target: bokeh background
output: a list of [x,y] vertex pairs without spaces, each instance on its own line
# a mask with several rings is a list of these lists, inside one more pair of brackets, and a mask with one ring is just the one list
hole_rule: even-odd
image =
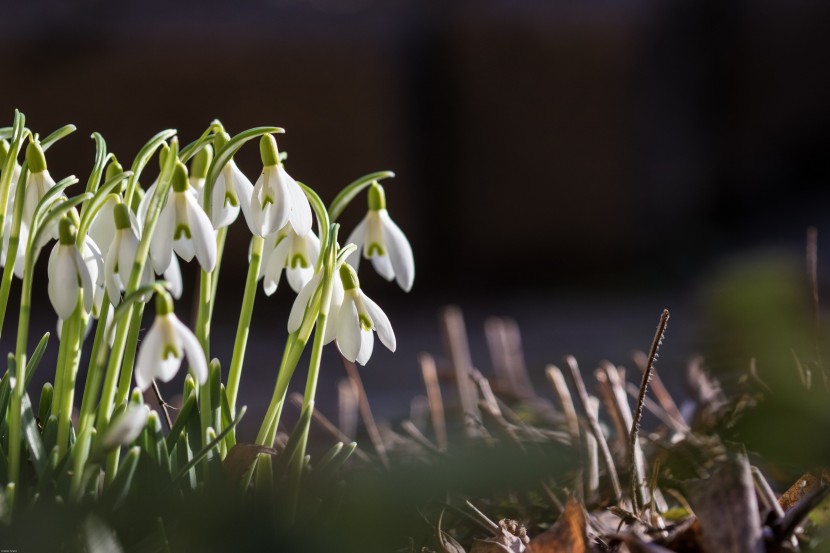
[[[442,304],[457,303],[465,311],[475,365],[491,370],[482,324],[489,315],[514,317],[522,330],[528,367],[543,387],[543,366],[573,352],[588,370],[603,358],[630,365],[630,350],[648,348],[662,307],[673,314],[659,367],[672,387],[681,390],[684,361],[708,347],[711,290],[733,290],[716,285],[737,263],[751,277],[755,263],[802,278],[806,228],[818,226],[820,268],[830,256],[830,223],[830,77],[830,4],[821,0],[569,1],[320,0],[125,2],[43,0],[3,3],[0,21],[0,124],[11,124],[15,107],[25,112],[30,127],[44,134],[71,121],[80,130],[49,153],[50,170],[57,178],[73,173],[85,181],[95,153],[89,133],[99,131],[125,166],[152,133],[173,126],[187,143],[217,117],[233,133],[258,125],[279,125],[288,131],[278,139],[291,175],[315,187],[326,201],[355,177],[386,168],[398,174],[386,187],[390,213],[409,236],[416,254],[417,278],[408,296],[365,269],[360,272],[365,290],[386,309],[398,334],[399,351],[393,355],[380,348],[362,374],[375,409],[384,417],[405,416],[411,396],[423,393],[416,354],[423,350],[442,355],[441,335],[436,315]],[[284,322],[293,296],[284,283],[274,298],[258,298],[248,366],[240,397],[257,409],[268,400],[284,338]],[[238,223],[230,233],[214,328],[215,352],[227,362],[246,266],[247,230]],[[334,350],[327,352],[319,405],[330,412],[343,371]],[[45,266],[35,307],[40,311],[35,338],[54,324],[45,293]],[[255,146],[236,156],[252,182],[261,168]],[[343,216],[347,234],[365,211],[362,198]],[[743,361],[752,353],[748,347],[723,354]],[[12,350],[9,317],[0,347]],[[178,308],[183,318],[188,314],[186,300]]]

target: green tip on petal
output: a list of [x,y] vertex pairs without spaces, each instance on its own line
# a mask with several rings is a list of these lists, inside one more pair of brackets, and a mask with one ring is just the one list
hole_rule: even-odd
[[156,316],[165,316],[173,312],[173,303],[172,299],[168,293],[163,292],[161,293],[157,293],[156,298]]
[[75,243],[77,235],[77,228],[70,217],[66,216],[59,220],[59,243],[62,245],[71,245]]
[[374,327],[373,322],[367,315],[363,314],[359,314],[358,317],[361,330],[368,331],[372,330]]
[[191,176],[196,179],[205,179],[213,157],[213,148],[208,144],[198,151],[194,157],[191,166]]
[[347,263],[343,263],[340,268],[340,277],[343,285],[344,291],[346,291],[359,288],[359,281],[355,270]]
[[106,169],[105,175],[105,179],[108,180],[118,174],[123,172],[123,167],[114,156],[112,160]]
[[168,144],[162,144],[159,150],[159,164],[160,170],[164,169],[166,159],[168,154],[170,150]]
[[270,133],[262,136],[260,143],[260,150],[262,162],[264,166],[274,166],[279,164],[280,160],[278,151],[276,141]]
[[188,188],[189,185],[188,180],[187,168],[182,162],[177,159],[172,178],[172,187],[175,192],[185,192]]
[[216,134],[213,140],[214,147],[216,152],[220,152],[230,140],[230,136],[224,129]]
[[116,229],[120,230],[130,228],[131,224],[129,213],[129,210],[125,204],[119,201],[115,206],[113,211],[115,224]]
[[26,150],[26,160],[28,164],[28,167],[31,173],[39,173],[45,171],[47,168],[44,152],[39,142],[33,140],[28,143]]
[[0,165],[4,164],[10,150],[10,145],[8,141],[3,138],[0,142]]
[[386,209],[386,204],[385,193],[383,187],[375,181],[370,186],[368,192],[368,204],[369,210],[376,211],[383,209]]

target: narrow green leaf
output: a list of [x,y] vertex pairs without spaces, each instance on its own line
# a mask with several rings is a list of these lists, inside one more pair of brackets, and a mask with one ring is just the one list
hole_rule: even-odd
[[195,466],[203,459],[207,456],[210,451],[218,445],[231,430],[237,426],[244,416],[247,408],[243,405],[236,419],[214,439],[210,441],[207,446],[200,451],[183,467],[176,474],[171,481],[171,485],[174,483],[180,478],[191,468]]
[[176,445],[181,434],[192,414],[195,410],[194,408],[196,404],[196,396],[193,394],[189,394],[175,420],[171,429],[166,439],[167,441],[167,445],[169,449]]
[[130,449],[122,462],[116,475],[106,493],[106,500],[112,509],[118,508],[124,501],[128,497],[139,460],[140,456],[140,447],[135,446]]
[[45,468],[47,460],[47,454],[32,410],[32,406],[28,394],[24,394],[22,400],[21,424],[23,428],[23,435],[29,451],[30,458],[38,476],[42,474]]
[[50,333],[46,332],[41,339],[33,352],[31,357],[27,363],[26,372],[26,380],[25,384],[27,388],[31,382],[33,376],[39,366],[39,364],[42,359],[50,337]]
[[75,125],[71,124],[68,124],[56,130],[49,135],[44,139],[40,141],[41,146],[44,151],[48,149],[52,145],[75,131],[76,129]]
[[46,421],[51,413],[51,406],[53,395],[53,387],[51,383],[48,382],[43,385],[39,399],[38,418],[42,424]]

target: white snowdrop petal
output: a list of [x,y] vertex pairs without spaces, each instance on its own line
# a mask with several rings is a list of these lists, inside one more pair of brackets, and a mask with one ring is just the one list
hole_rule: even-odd
[[56,312],[61,319],[67,319],[75,309],[78,299],[78,278],[74,256],[73,247],[55,244],[57,250],[49,277],[48,288],[48,296]]
[[277,168],[281,173],[287,188],[288,194],[287,201],[290,201],[290,211],[289,218],[291,225],[298,236],[305,237],[310,230],[313,222],[311,208],[308,199],[296,180],[291,177],[285,171],[282,165]]
[[140,434],[147,422],[149,414],[149,408],[145,405],[138,405],[132,404],[114,420],[107,429],[101,443],[101,447],[106,451],[122,445],[126,445],[134,441]]
[[380,340],[390,351],[394,352],[396,348],[396,338],[389,319],[376,303],[363,293],[362,300],[365,307],[374,324],[374,328],[377,333]]
[[397,283],[405,291],[410,291],[414,282],[415,270],[413,253],[408,240],[402,231],[392,220],[386,210],[381,210],[380,215],[382,223],[387,252],[394,270]]
[[290,287],[296,292],[299,292],[305,284],[310,280],[314,273],[314,269],[310,267],[306,268],[299,267],[297,268],[286,268],[286,277]]
[[342,355],[351,362],[355,361],[361,349],[361,331],[358,316],[354,302],[351,296],[347,296],[344,300],[343,304],[339,310],[337,320],[337,345]]
[[389,255],[374,255],[370,260],[376,272],[387,281],[392,281],[395,277],[395,273]]
[[196,202],[194,198],[188,196],[187,201],[188,216],[192,237],[193,248],[196,256],[203,270],[210,272],[215,268],[217,257],[216,239],[213,228],[205,212]]
[[180,264],[171,251],[171,260],[167,268],[163,274],[164,280],[169,283],[169,290],[174,299],[180,299],[183,291],[183,284],[180,266]]
[[[287,182],[282,175],[291,179],[280,165],[276,167],[266,167],[265,174],[265,184],[273,202],[268,204],[264,209],[263,230],[263,234],[269,234],[283,227],[289,220],[291,204],[291,197]],[[265,200],[265,196],[260,196],[259,201]]]
[[208,368],[204,353],[201,346],[193,332],[173,315],[169,314],[171,324],[172,324],[188,358],[190,369],[198,383],[202,386],[207,381],[208,375]]
[[118,262],[120,237],[116,235],[106,257],[104,270],[105,276],[105,283],[110,303],[116,307],[120,302],[122,281],[116,268]]
[[92,311],[94,304],[94,292],[93,281],[88,268],[77,248],[73,248],[74,252],[74,260],[78,276],[80,277],[83,294],[83,300],[84,310],[88,313]]
[[154,194],[158,184],[158,179],[156,179],[145,192],[141,200],[137,211],[138,219],[142,226],[146,220],[146,217],[152,197]]
[[164,337],[157,318],[143,339],[136,359],[135,370],[135,378],[136,384],[142,391],[147,389],[156,375],[156,371],[162,360],[163,341]]
[[175,221],[175,213],[172,200],[168,202],[162,210],[157,221],[153,234],[150,241],[150,255],[153,265],[154,271],[158,274],[163,273],[169,266],[173,249],[173,236]]
[[361,365],[365,365],[370,358],[373,351],[374,341],[374,336],[372,331],[368,331],[360,330],[360,349],[355,361]]
[[296,297],[291,309],[288,320],[287,329],[289,333],[293,333],[299,329],[302,323],[306,308],[321,279],[321,273],[317,273],[301,290]]
[[362,247],[364,242],[368,217],[367,214],[355,228],[346,240],[346,244],[351,243],[355,244],[358,249],[347,257],[346,262],[350,265],[357,271],[358,269],[361,256]]

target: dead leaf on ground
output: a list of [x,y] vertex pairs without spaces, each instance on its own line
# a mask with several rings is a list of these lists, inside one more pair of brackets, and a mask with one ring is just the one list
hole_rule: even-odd
[[564,512],[554,526],[532,539],[528,548],[529,553],[587,553],[593,550],[589,545],[587,533],[587,521],[585,511],[582,505],[573,498],[569,498],[565,506]]
[[237,482],[245,474],[260,453],[268,454],[273,456],[279,454],[276,449],[255,444],[237,443],[231,448],[222,464],[223,470],[229,482]]
[[818,487],[821,483],[830,481],[830,472],[823,469],[821,480],[812,472],[806,473],[796,480],[796,482],[785,492],[779,497],[779,504],[785,512],[789,510]]

